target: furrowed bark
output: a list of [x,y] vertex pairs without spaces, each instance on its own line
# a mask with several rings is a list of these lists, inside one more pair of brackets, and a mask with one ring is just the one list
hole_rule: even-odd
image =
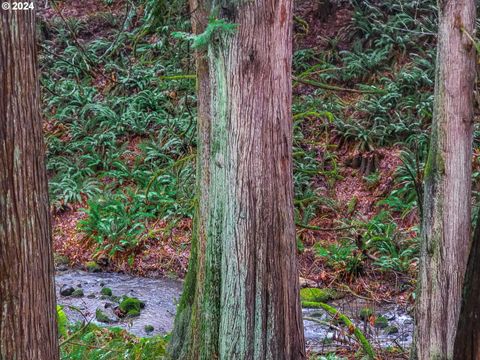
[[[207,238],[205,229],[209,205],[208,191],[209,177],[209,161],[210,157],[208,149],[210,142],[210,90],[209,67],[206,50],[199,50],[195,53],[197,73],[197,169],[196,210],[192,235],[191,250],[189,269],[185,282],[181,300],[178,307],[174,328],[168,350],[170,358],[177,359],[198,358],[199,347],[194,348],[191,344],[197,344],[200,330],[198,326],[200,322],[199,313],[199,302],[202,298],[205,273],[204,267]],[[189,4],[190,8],[193,34],[200,34],[205,30],[208,23],[208,10],[205,2],[197,0],[190,0]]]
[[462,305],[455,342],[454,351],[454,359],[471,360],[476,360],[480,359],[480,309],[480,266],[478,266],[480,261],[480,220],[480,210],[477,216],[477,222],[473,237],[472,247],[470,253],[465,279]]
[[473,34],[475,27],[475,0],[440,0],[439,5],[439,19],[437,65],[433,122],[430,149],[425,171],[425,194],[418,296],[416,311],[416,323],[415,344],[411,357],[421,359],[453,359],[454,342],[459,319],[462,294],[462,286],[468,258],[470,237],[472,132],[473,128],[473,92],[475,76],[475,49],[465,32]]
[[44,151],[41,116],[39,110],[39,91],[36,62],[35,15],[33,11],[12,11],[0,10],[0,225],[0,360],[54,360],[59,358],[58,352],[54,286],[53,277],[54,273],[51,244],[46,171],[44,161]]
[[[182,359],[304,359],[305,354],[296,260],[295,230],[293,216],[291,89],[291,28],[292,4],[290,0],[254,0],[237,2],[224,0],[219,12],[219,16],[239,26],[233,35],[219,30],[208,45],[208,84],[209,124],[199,125],[199,164],[199,210],[197,226],[196,264],[191,262],[189,272],[195,271],[195,288],[190,307],[191,318],[181,347],[176,339],[170,350],[170,356]],[[177,314],[176,330],[181,325]],[[202,2],[206,9],[210,5]]]

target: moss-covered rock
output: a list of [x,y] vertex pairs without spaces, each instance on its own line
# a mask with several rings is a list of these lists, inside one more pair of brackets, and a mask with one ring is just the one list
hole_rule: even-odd
[[80,298],[84,296],[84,292],[83,289],[79,288],[75,290],[71,295],[71,296],[76,298]]
[[383,329],[388,327],[388,321],[384,316],[380,316],[375,319],[374,326],[377,328]]
[[338,298],[337,292],[331,289],[308,288],[300,289],[300,295],[302,307],[307,308],[318,308],[320,307],[319,303],[326,302],[330,300]]
[[393,326],[388,326],[385,330],[385,332],[387,335],[391,335],[396,334],[400,331],[399,330],[396,326],[391,325]]
[[92,273],[96,273],[101,272],[101,268],[100,267],[97,263],[93,261],[90,261],[86,263],[85,266],[88,272]]
[[144,330],[146,333],[150,333],[154,331],[154,327],[151,325],[145,325]]
[[63,255],[57,254],[55,252],[54,257],[54,262],[55,266],[64,265],[69,265],[69,258]]
[[108,296],[112,296],[112,294],[113,294],[111,289],[107,287],[103,287],[100,292],[101,295]]
[[365,307],[366,308],[362,308],[359,314],[360,319],[364,321],[367,321],[373,314],[373,310],[371,308]]
[[97,321],[100,322],[108,324],[116,323],[117,321],[116,317],[106,312],[99,308],[97,308],[95,316]]
[[136,298],[128,297],[124,297],[121,301],[119,305],[119,309],[120,309],[122,313],[129,315],[132,310],[134,310],[140,313],[140,311],[145,305],[143,302]]
[[128,310],[127,316],[130,317],[136,317],[140,316],[140,311],[133,309],[129,311]]

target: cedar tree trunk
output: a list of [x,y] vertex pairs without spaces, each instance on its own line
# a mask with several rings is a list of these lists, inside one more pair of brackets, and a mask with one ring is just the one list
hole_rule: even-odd
[[461,308],[463,281],[468,259],[471,230],[471,175],[473,112],[473,92],[475,76],[475,49],[466,32],[473,35],[475,28],[475,0],[440,0],[438,4],[439,8],[439,22],[434,111],[429,155],[425,169],[425,183],[419,291],[416,312],[416,330],[413,357],[421,360],[440,359],[453,359],[454,342]]
[[480,211],[479,211],[473,239],[472,247],[470,253],[464,285],[463,301],[456,336],[454,350],[454,359],[471,360],[480,360],[480,268],[479,264],[480,260],[480,220]]
[[209,1],[191,1],[195,32],[202,32],[210,15],[217,16],[238,25],[234,34],[217,29],[209,40],[208,48],[197,52],[199,96],[198,203],[189,273],[178,311],[169,352],[172,359],[304,359],[305,354],[296,259],[295,230],[293,216],[291,89],[291,65],[292,47],[291,30],[292,0],[223,1],[213,8]]
[[42,128],[42,124],[39,109],[39,91],[36,62],[35,15],[33,10],[15,11],[0,10],[0,360],[58,360],[58,352],[54,284],[54,272],[51,248],[50,223]]

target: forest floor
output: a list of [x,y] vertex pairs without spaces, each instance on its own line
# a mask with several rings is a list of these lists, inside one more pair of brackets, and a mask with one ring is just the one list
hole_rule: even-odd
[[[93,263],[104,271],[156,278],[164,276],[183,278],[187,270],[192,221],[187,205],[172,206],[184,194],[161,183],[151,186],[163,205],[150,210],[151,200],[140,194],[152,184],[151,177],[160,178],[156,171],[160,168],[175,169],[177,163],[194,154],[194,144],[187,135],[194,132],[189,119],[194,103],[193,85],[187,81],[155,83],[163,75],[193,74],[193,63],[187,49],[178,47],[180,53],[167,58],[157,47],[166,46],[168,51],[176,51],[177,41],[169,34],[177,29],[172,24],[164,25],[169,35],[143,32],[147,5],[132,8],[127,1],[92,1],[77,2],[65,1],[40,11],[42,26],[44,112],[51,184],[53,235],[56,265],[88,270]],[[371,304],[395,304],[411,312],[417,269],[416,250],[419,217],[418,208],[411,195],[413,179],[398,181],[398,171],[404,165],[405,135],[378,140],[364,134],[371,129],[369,113],[377,111],[390,120],[394,117],[396,109],[371,109],[371,103],[381,103],[384,88],[395,81],[404,68],[413,69],[414,57],[393,49],[388,57],[357,69],[343,69],[342,62],[357,60],[363,50],[355,50],[359,45],[370,46],[369,40],[359,27],[361,16],[354,6],[341,1],[330,8],[327,16],[321,16],[313,1],[299,0],[295,2],[294,72],[295,166],[297,237],[301,286],[334,289],[352,299],[360,299]],[[168,145],[168,139],[157,126],[137,131],[128,130],[129,122],[138,113],[128,113],[125,128],[93,133],[92,127],[77,134],[76,116],[83,121],[117,115],[123,121],[122,113],[146,91],[151,91],[167,116],[184,121],[184,127],[176,132],[174,145]],[[150,155],[148,145],[153,132],[159,148],[165,146],[173,158],[162,163],[162,154]],[[111,150],[104,135],[112,132],[114,146],[123,150],[109,158]],[[144,117],[156,111],[157,104],[147,104],[145,110],[134,109]],[[428,95],[431,91],[431,82],[421,87],[414,83],[407,91],[413,92],[420,88]],[[173,4],[170,12],[184,23],[189,14],[175,10]],[[93,109],[82,103],[84,96],[103,105]],[[98,137],[99,144],[66,148],[72,144],[92,141]],[[408,187],[410,198],[391,195]],[[184,168],[168,175],[180,182]],[[68,179],[62,179],[65,163],[69,166],[67,173],[77,171]],[[121,218],[130,216],[135,226],[119,223]],[[69,90],[73,100],[66,100],[59,92]],[[70,194],[65,189],[72,178],[75,185]],[[120,97],[126,101],[117,107],[115,97]],[[139,220],[132,212],[148,214]],[[114,242],[108,234],[121,233]],[[99,171],[104,175],[94,178],[90,173]],[[161,70],[152,65],[157,56]],[[363,128],[354,128],[356,118]],[[150,74],[154,80],[142,82]],[[353,75],[344,76],[343,72],[351,71]],[[191,193],[193,182],[185,191]],[[138,40],[147,33],[144,43]],[[71,157],[62,156],[67,150]],[[52,85],[49,80],[63,84]],[[76,162],[80,154],[83,162]]]

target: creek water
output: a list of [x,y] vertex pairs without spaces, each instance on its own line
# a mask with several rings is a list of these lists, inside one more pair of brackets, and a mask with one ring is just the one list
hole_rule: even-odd
[[[174,279],[162,278],[153,279],[116,273],[90,273],[78,270],[69,269],[65,271],[57,271],[56,282],[57,303],[63,306],[70,321],[91,321],[103,326],[115,326],[123,328],[135,335],[142,337],[168,333],[172,329],[176,307],[182,291],[182,281]],[[358,298],[347,297],[329,303],[334,307],[349,317],[365,334],[373,346],[384,347],[391,346],[403,348],[408,348],[412,342],[413,322],[412,318],[403,307],[392,304],[374,304]],[[310,350],[317,352],[324,352],[333,350],[340,347],[355,347],[357,343],[351,336],[345,328],[338,324],[324,311],[320,309],[302,309],[304,318],[312,318],[317,321],[304,319],[304,328],[307,345]],[[140,312],[140,316],[131,318],[121,318],[116,316],[115,309],[118,305],[113,298],[100,295],[103,287],[111,288],[114,297],[126,296],[137,298],[145,303],[144,309]],[[360,310],[366,307],[371,308],[375,314],[384,316],[388,321],[388,327],[381,329],[359,319]],[[78,297],[60,295],[61,289],[68,286],[83,290],[84,296]],[[112,322],[108,324],[97,322],[96,317],[97,308],[111,317]],[[146,331],[147,326],[153,326],[153,331]]]

